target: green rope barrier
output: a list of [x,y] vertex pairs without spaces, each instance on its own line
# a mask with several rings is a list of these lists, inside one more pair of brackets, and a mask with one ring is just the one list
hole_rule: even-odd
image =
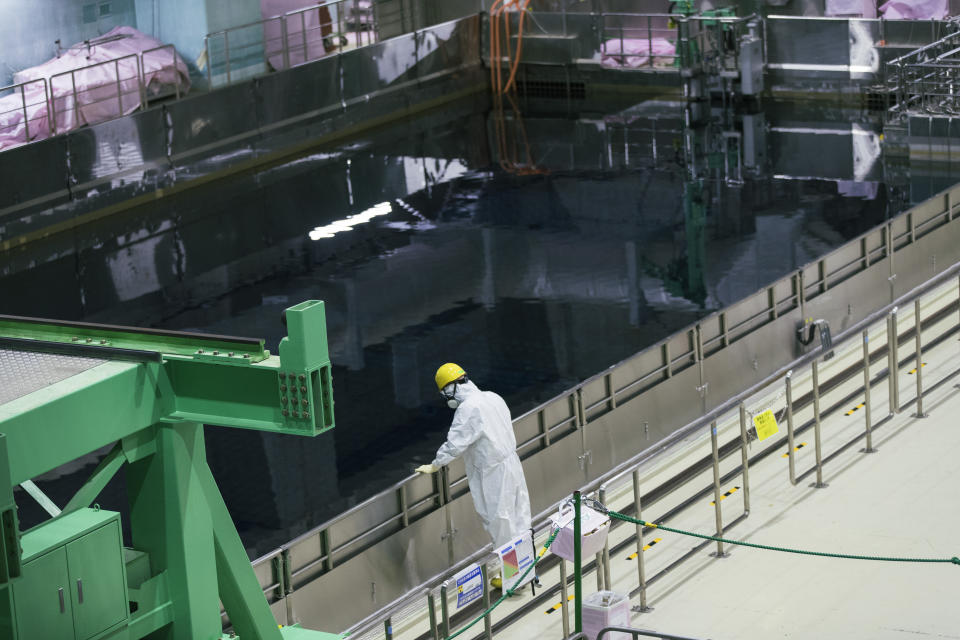
[[661,529],[666,531],[707,540],[767,550],[798,554],[833,558],[898,562],[929,563],[949,563],[960,565],[960,558],[956,557],[948,558],[905,558],[844,554],[820,552],[765,545],[728,539],[691,532],[641,520],[613,511],[607,511],[608,515],[616,519],[638,525]]
[[[518,587],[515,587],[508,590],[492,605],[462,628],[454,633],[446,637],[444,640],[451,640],[469,629],[499,606],[503,601],[512,595]],[[517,581],[517,585],[521,585],[528,574],[537,564],[554,541],[560,531],[557,527],[551,534],[533,563],[528,567]],[[485,589],[489,587],[484,585]]]

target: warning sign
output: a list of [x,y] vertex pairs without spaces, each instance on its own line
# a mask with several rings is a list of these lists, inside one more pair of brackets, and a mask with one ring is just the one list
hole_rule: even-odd
[[484,585],[482,579],[482,574],[479,565],[474,564],[459,572],[455,577],[455,582],[457,590],[457,610],[478,599],[483,595]]
[[[511,542],[496,550],[502,561],[502,584],[505,591],[518,584],[522,575],[534,561],[534,548],[530,531],[526,531]],[[523,585],[535,578],[535,571],[530,571],[524,578]]]
[[775,414],[769,409],[753,417],[753,422],[757,433],[758,439],[762,441],[769,437],[779,432]]

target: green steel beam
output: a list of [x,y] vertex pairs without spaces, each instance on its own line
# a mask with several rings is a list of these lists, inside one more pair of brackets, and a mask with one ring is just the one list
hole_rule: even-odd
[[153,574],[164,573],[172,609],[173,623],[164,627],[151,636],[151,640],[219,640],[221,630],[216,565],[211,518],[200,479],[202,469],[206,468],[202,425],[191,423],[179,424],[161,425],[157,430],[157,452],[127,466],[127,480],[131,511],[131,527],[133,548],[148,553]]
[[62,511],[64,515],[85,507],[89,507],[126,461],[122,445],[118,442],[110,452],[100,462],[90,477],[81,488],[64,507]]
[[136,640],[147,635],[153,640],[217,640],[221,637],[220,600],[243,640],[319,639],[337,637],[298,628],[279,630],[205,459],[203,423],[311,436],[334,427],[332,387],[323,302],[307,301],[285,311],[288,334],[279,344],[279,357],[268,354],[263,341],[0,316],[0,346],[22,350],[95,356],[106,362],[0,406],[0,619],[11,589],[5,587],[20,574],[19,543],[12,487],[112,442],[115,446],[64,509],[65,514],[90,504],[126,462],[133,548],[149,555],[151,577],[129,593],[144,608],[134,614],[122,637]]
[[207,466],[199,472],[199,481],[203,488],[212,521],[220,598],[233,626],[240,638],[256,638],[260,640],[282,640],[277,624],[251,567],[249,559],[211,472]]
[[[332,387],[323,302],[309,301],[288,309],[286,315],[291,334],[280,342],[280,357],[268,355],[261,359],[238,357],[236,352],[208,351],[212,341],[202,342],[192,355],[182,355],[183,340],[170,338],[171,346],[157,345],[158,336],[149,334],[150,346],[166,349],[159,360],[111,361],[0,406],[0,428],[8,436],[12,480],[16,485],[98,448],[134,434],[156,423],[185,421],[312,436],[334,427]],[[0,335],[35,341],[39,348],[47,348],[53,339],[53,325],[31,320],[17,325],[7,318],[0,321]],[[71,326],[56,345],[69,345],[76,327]],[[130,329],[122,345],[125,349],[135,346],[132,341],[138,330]],[[26,338],[30,328],[38,328],[33,338]]]

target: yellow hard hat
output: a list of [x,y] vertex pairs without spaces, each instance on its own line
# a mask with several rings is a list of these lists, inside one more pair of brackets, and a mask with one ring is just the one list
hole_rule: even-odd
[[447,385],[465,375],[466,374],[462,367],[453,363],[446,363],[437,370],[435,377],[435,381],[439,390],[443,390]]

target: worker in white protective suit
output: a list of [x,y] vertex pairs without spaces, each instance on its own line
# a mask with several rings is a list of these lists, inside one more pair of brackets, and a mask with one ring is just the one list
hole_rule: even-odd
[[531,529],[530,500],[522,467],[516,451],[516,441],[509,410],[503,399],[495,393],[481,390],[467,378],[465,371],[456,364],[447,363],[437,371],[435,380],[440,393],[455,413],[446,441],[440,447],[432,464],[419,466],[416,472],[433,473],[462,455],[464,459],[468,482],[475,507],[485,529],[490,535],[496,548],[508,543],[514,535]]

